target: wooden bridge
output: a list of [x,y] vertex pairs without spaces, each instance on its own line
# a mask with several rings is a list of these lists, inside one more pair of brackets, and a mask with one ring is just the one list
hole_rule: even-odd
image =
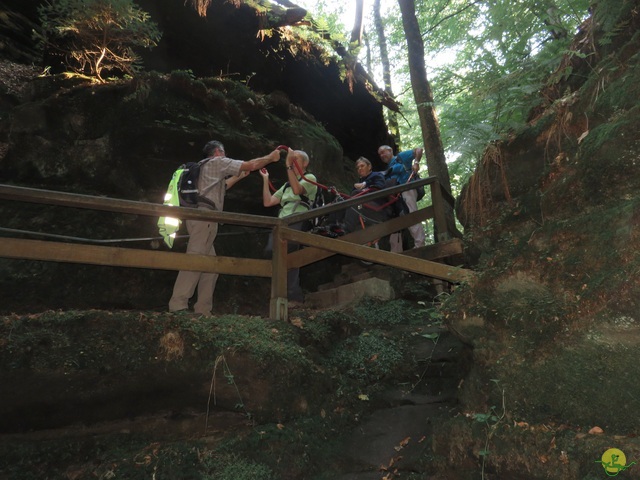
[[[472,271],[436,262],[462,253],[462,242],[449,234],[445,214],[445,201],[453,208],[453,199],[441,186],[435,177],[429,177],[406,185],[401,185],[368,194],[292,216],[281,218],[168,206],[151,203],[75,194],[0,184],[0,199],[155,217],[168,216],[176,218],[198,220],[253,227],[272,228],[274,237],[273,256],[271,260],[199,255],[151,250],[14,238],[0,237],[0,257],[19,259],[75,263],[109,266],[169,270],[188,270],[232,275],[253,276],[271,278],[270,318],[288,320],[287,270],[308,265],[337,254],[393,267],[452,283],[468,281],[474,276]],[[414,188],[421,185],[430,186],[432,205],[359,231],[337,238],[330,238],[289,228],[294,223],[325,215]],[[433,217],[440,241],[425,248],[419,259],[414,254],[398,254],[367,247],[367,243]],[[287,254],[287,244],[290,240],[308,247]]]

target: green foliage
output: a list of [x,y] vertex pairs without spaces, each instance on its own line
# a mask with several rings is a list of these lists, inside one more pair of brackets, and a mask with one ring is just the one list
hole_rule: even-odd
[[338,438],[339,432],[347,431],[354,426],[351,415],[332,415],[325,411],[324,415],[301,416],[282,424],[264,424],[246,436],[232,436],[218,445],[212,455],[223,459],[230,457],[241,463],[245,459],[250,459],[252,463],[267,467],[280,474],[277,478],[316,478],[319,471],[328,475],[320,478],[334,479],[338,476],[332,469],[336,457],[340,456],[342,445]]
[[426,310],[418,309],[410,302],[403,300],[383,301],[372,299],[367,299],[357,305],[354,309],[354,313],[361,318],[364,325],[392,326],[397,325],[402,323],[407,324],[424,323],[427,317]]
[[[540,101],[538,94],[547,76],[557,68],[562,51],[566,50],[577,27],[586,17],[589,0],[564,0],[557,2],[541,2],[537,0],[510,1],[506,0],[471,2],[460,0],[444,0],[426,1],[416,0],[416,14],[423,34],[428,78],[431,84],[439,119],[444,148],[447,153],[452,182],[460,184],[470,176],[486,145],[508,133],[516,132],[525,125],[529,111]],[[406,39],[397,6],[393,6],[382,12],[391,65],[393,91],[402,93],[397,97],[403,106],[400,124],[402,148],[419,145],[423,142],[411,87],[406,56]],[[376,38],[371,36],[373,54],[377,54]]]
[[[480,158],[486,145],[507,133],[516,132],[524,127],[529,112],[539,101],[538,94],[546,78],[555,68],[559,61],[560,54],[568,45],[571,36],[550,40],[547,10],[537,2],[527,2],[527,6],[510,2],[493,2],[488,5],[479,5],[473,19],[463,15],[457,16],[449,22],[464,21],[454,29],[460,35],[456,41],[445,48],[453,48],[456,56],[455,61],[436,70],[433,84],[436,98],[441,110],[441,125],[446,148],[459,153],[457,162],[474,165]],[[572,31],[583,17],[574,13],[583,11],[585,16],[587,2],[566,2],[558,8],[557,16],[561,31]],[[430,42],[438,43],[441,36],[439,28],[429,36]]]
[[323,344],[330,340],[332,333],[332,328],[327,322],[321,321],[317,318],[312,320],[305,322],[304,329],[305,332],[313,342],[319,344]]
[[220,456],[213,456],[204,460],[204,465],[208,473],[202,478],[206,480],[273,480],[275,477],[269,468],[265,465],[245,460],[236,455],[224,455]]
[[[198,451],[201,445],[197,443],[163,443],[143,441],[128,434],[119,435],[99,436],[90,439],[78,438],[64,438],[53,440],[5,442],[0,451],[0,470],[11,478],[26,480],[33,480],[45,478],[66,478],[69,468],[73,468],[80,478],[112,478],[145,479],[156,475],[160,478],[200,478],[203,469],[198,458]],[[86,462],[88,453],[92,461]]]
[[346,310],[321,310],[316,317],[317,321],[331,325],[339,325],[344,328],[350,329],[359,325],[358,318],[348,311]]
[[356,337],[351,337],[341,342],[331,357],[330,363],[339,371],[354,379],[371,382],[381,379],[390,374],[398,367],[402,360],[402,353],[400,348],[394,341],[387,338],[379,331],[368,331]]
[[314,20],[314,29],[321,37],[325,38],[330,37],[336,41],[343,43],[347,41],[343,31],[345,27],[342,22],[338,13],[327,13],[321,9],[319,15]]
[[618,34],[627,27],[629,23],[629,19],[633,17],[633,11],[638,5],[632,1],[610,0],[603,0],[598,2],[597,7],[594,12],[594,22],[600,25],[603,34],[599,40],[600,46],[610,45]]
[[42,45],[44,49],[62,55],[67,66],[77,73],[86,74],[96,77],[99,81],[103,81],[103,71],[133,74],[136,69],[139,58],[133,48],[151,48],[157,45],[161,35],[155,23],[151,21],[149,15],[136,6],[133,0],[52,0],[40,6],[38,11],[42,27]]
[[194,341],[193,348],[200,349],[213,347],[219,351],[234,350],[248,351],[256,360],[285,367],[290,364],[308,363],[308,360],[292,338],[290,332],[282,329],[274,329],[270,324],[259,317],[250,317],[238,315],[227,315],[219,317],[202,318],[197,322],[186,320],[182,323],[182,327],[193,334]]

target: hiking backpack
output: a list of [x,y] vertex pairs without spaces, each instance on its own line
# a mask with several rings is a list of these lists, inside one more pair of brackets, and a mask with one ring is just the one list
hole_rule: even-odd
[[[297,195],[300,199],[300,204],[307,206],[309,210],[322,207],[325,203],[324,192],[319,186],[316,191],[315,197],[312,202],[309,197],[305,195]],[[313,229],[321,224],[323,219],[317,217],[305,221],[303,231],[307,231]],[[288,180],[285,184],[285,189],[290,187]]]
[[[173,174],[164,198],[164,205],[196,208],[198,201],[198,192],[197,185],[200,172],[200,168],[207,159],[196,162],[187,162],[176,169]],[[157,223],[160,234],[169,248],[172,248],[175,237],[182,221],[176,218],[162,216]]]
[[181,172],[177,182],[177,188],[179,203],[180,206],[193,208],[197,207],[198,201],[198,190],[197,185],[201,166],[207,159],[196,162],[188,162],[180,166],[175,172]]
[[[309,205],[309,210],[314,209],[322,207],[326,205],[324,194],[324,192],[319,186],[316,191],[316,195],[313,202],[309,203],[308,197],[301,195],[302,200]],[[324,217],[316,217],[309,220],[310,225],[308,230],[319,226],[323,223]]]

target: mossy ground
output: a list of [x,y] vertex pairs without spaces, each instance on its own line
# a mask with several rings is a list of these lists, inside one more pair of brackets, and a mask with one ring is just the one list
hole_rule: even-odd
[[417,359],[410,346],[419,338],[435,345],[440,321],[434,308],[408,301],[380,302],[368,300],[347,310],[299,311],[294,325],[239,315],[205,318],[191,315],[124,311],[52,311],[31,315],[13,315],[2,318],[0,359],[5,385],[10,379],[18,391],[2,398],[3,425],[11,426],[0,439],[0,469],[9,479],[62,478],[123,478],[266,479],[333,478],[343,469],[342,438],[375,406],[380,406],[379,394],[394,385],[415,386],[440,373],[425,371],[426,358]]

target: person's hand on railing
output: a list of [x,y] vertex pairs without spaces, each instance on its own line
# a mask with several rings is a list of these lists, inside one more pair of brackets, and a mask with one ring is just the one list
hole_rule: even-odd
[[281,150],[278,148],[275,149],[275,150],[271,152],[268,156],[270,160],[270,163],[277,163],[280,159]]
[[419,170],[419,163],[422,157],[423,153],[423,148],[418,147],[414,149],[414,158],[413,162],[412,167],[413,172],[417,174]]

